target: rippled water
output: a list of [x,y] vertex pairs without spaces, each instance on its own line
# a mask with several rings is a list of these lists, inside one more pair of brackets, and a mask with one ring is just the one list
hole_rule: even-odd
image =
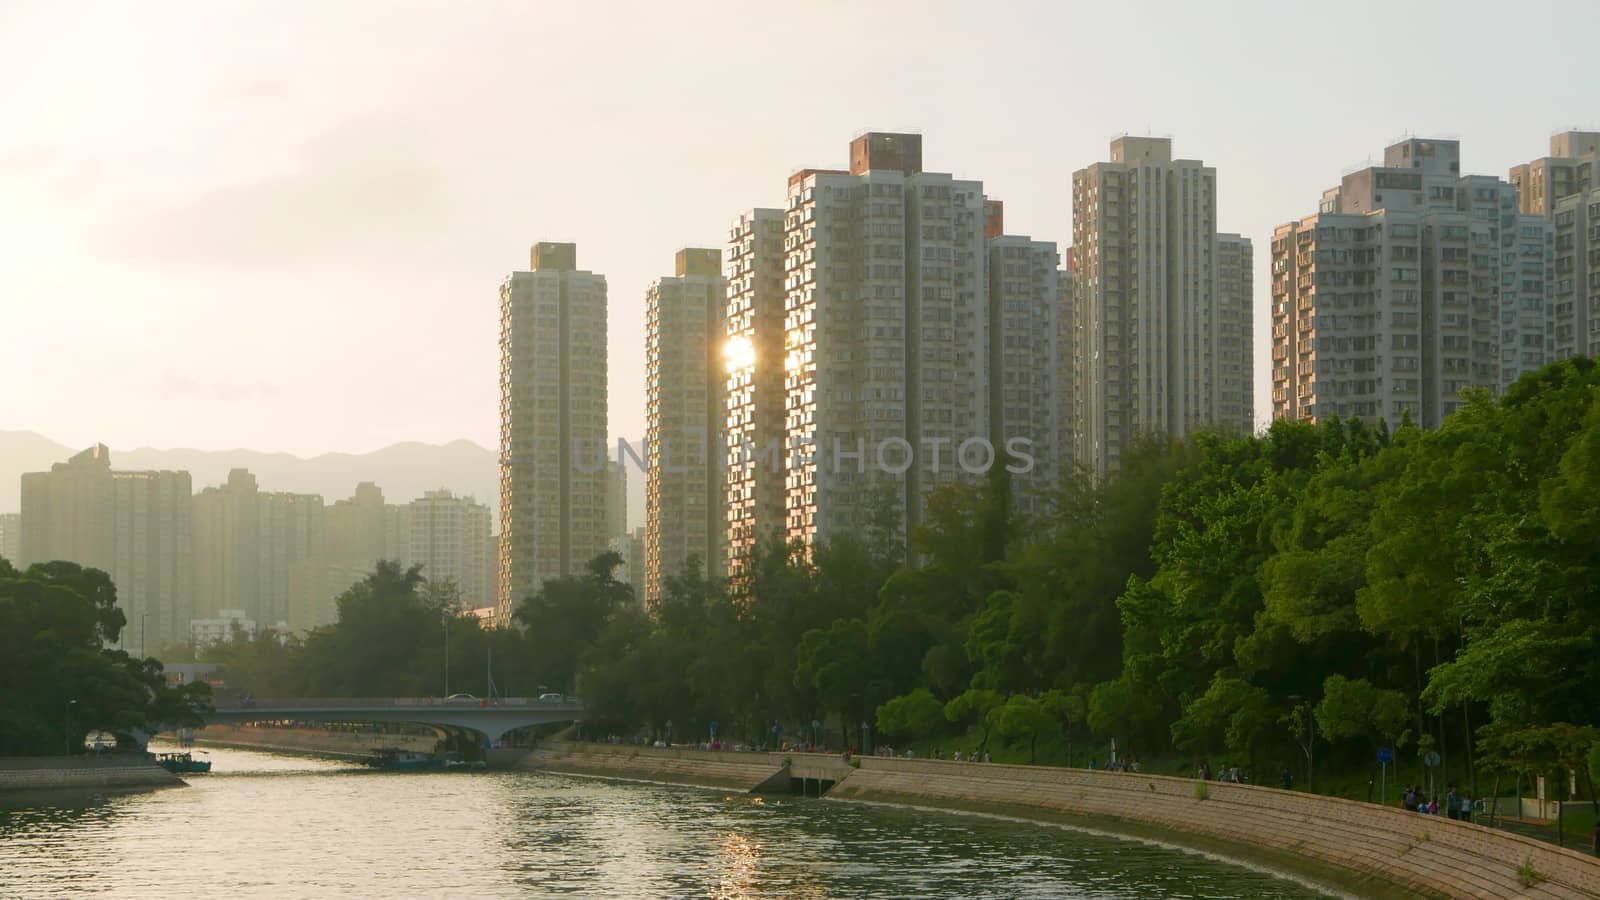
[[97,798],[54,799],[47,805],[0,810],[0,897],[101,893],[124,897],[370,897],[566,895],[608,897],[1302,898],[1320,895],[1295,883],[1180,851],[1059,828],[987,818],[819,800],[769,798],[759,803],[744,795],[519,772],[406,774],[353,769],[346,763],[217,749],[213,774],[191,778],[188,788]]

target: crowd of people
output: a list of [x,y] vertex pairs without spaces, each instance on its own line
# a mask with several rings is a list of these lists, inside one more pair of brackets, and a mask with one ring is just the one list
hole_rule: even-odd
[[1473,821],[1473,801],[1467,793],[1458,791],[1457,786],[1449,785],[1442,803],[1437,796],[1430,796],[1419,786],[1408,787],[1402,797],[1402,807],[1408,811],[1432,815],[1444,814],[1453,820]]

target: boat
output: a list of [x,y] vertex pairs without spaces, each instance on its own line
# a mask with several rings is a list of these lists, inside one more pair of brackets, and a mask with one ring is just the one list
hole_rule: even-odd
[[366,760],[367,765],[374,768],[408,771],[435,770],[445,768],[445,761],[430,754],[390,747],[373,749],[373,755]]
[[207,773],[211,771],[212,764],[209,760],[195,759],[191,753],[187,752],[157,754],[156,763],[169,772],[175,774],[196,774]]
[[445,753],[443,761],[445,770],[450,771],[463,771],[486,770],[487,764],[486,760],[466,760],[458,750]]

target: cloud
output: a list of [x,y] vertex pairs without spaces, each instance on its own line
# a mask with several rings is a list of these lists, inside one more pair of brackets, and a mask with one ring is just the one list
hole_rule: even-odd
[[299,164],[290,171],[263,175],[205,190],[157,208],[127,208],[89,230],[90,249],[135,263],[192,265],[273,266],[341,256],[368,247],[389,249],[424,242],[443,231],[452,207],[445,175],[428,157],[423,133],[392,121],[351,120],[303,144]]

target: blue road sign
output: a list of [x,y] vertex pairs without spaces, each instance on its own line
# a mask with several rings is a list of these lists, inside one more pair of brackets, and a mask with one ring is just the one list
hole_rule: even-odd
[[1388,748],[1383,748],[1378,751],[1378,761],[1383,764],[1388,764],[1393,762],[1394,757],[1392,749]]

